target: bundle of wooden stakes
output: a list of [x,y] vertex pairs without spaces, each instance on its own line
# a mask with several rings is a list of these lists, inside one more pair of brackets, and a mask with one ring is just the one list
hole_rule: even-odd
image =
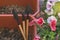
[[[28,5],[25,10],[26,11],[22,12],[22,21],[23,27],[22,27],[20,22],[19,24],[19,19],[17,13],[14,8],[13,8],[12,12],[14,17],[18,24],[20,30],[24,39],[24,40],[28,40],[28,32],[29,28],[28,30],[29,24],[29,13],[32,13],[32,10],[30,6]],[[25,20],[25,13],[27,15]]]

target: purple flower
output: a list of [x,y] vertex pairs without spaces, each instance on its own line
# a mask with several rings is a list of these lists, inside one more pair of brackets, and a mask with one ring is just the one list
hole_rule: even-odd
[[50,2],[56,2],[56,0],[47,0]]
[[49,2],[47,2],[46,7],[47,10],[51,10],[52,6],[53,5]]

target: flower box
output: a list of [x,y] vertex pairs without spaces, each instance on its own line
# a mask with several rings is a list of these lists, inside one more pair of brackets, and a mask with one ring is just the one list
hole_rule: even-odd
[[[26,5],[30,4],[34,11],[32,12],[34,12],[33,15],[35,16],[39,11],[38,7],[39,9],[39,0],[0,0],[0,7],[5,6],[13,5],[24,6],[28,6]],[[0,14],[0,28],[5,27],[11,29],[18,28],[17,22],[16,21],[13,17],[13,14]],[[32,40],[33,40],[34,36],[36,32],[35,29],[36,31],[35,26],[32,27],[29,27],[29,32],[30,32],[32,36]],[[18,14],[20,21],[22,21],[22,15],[20,14]],[[31,19],[31,18],[30,17],[30,19]]]

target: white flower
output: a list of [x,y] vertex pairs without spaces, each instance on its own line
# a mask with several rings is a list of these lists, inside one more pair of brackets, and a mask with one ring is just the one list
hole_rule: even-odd
[[51,10],[52,6],[53,5],[49,2],[47,2],[46,7],[47,10]]
[[60,13],[58,13],[58,17],[60,18]]
[[56,20],[55,16],[50,16],[49,18],[48,16],[47,22],[49,25],[51,21],[55,20],[57,23],[57,18]]
[[55,2],[57,0],[47,0],[50,1]]
[[53,9],[49,10],[46,9],[45,11],[47,14],[48,15],[52,15],[53,13]]
[[48,0],[48,3],[49,1],[52,5],[53,7],[57,1],[58,0]]
[[59,1],[60,1],[60,0],[56,0]]

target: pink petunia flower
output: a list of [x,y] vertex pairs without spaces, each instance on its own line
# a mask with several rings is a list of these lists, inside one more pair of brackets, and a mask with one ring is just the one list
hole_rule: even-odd
[[36,35],[33,40],[40,40],[40,36]]
[[43,18],[39,18],[37,21],[37,23],[41,26],[45,23]]
[[52,22],[51,20],[50,26],[52,31],[56,31],[56,21],[54,19]]
[[56,27],[57,19],[53,16],[49,17],[48,17],[47,21],[52,31],[56,31]]
[[29,24],[29,26],[31,26],[35,24],[33,19]]
[[41,17],[38,19],[37,20],[34,16],[33,19],[30,23],[30,26],[34,25],[36,23],[41,26],[44,24],[42,23],[45,23],[43,18]]

